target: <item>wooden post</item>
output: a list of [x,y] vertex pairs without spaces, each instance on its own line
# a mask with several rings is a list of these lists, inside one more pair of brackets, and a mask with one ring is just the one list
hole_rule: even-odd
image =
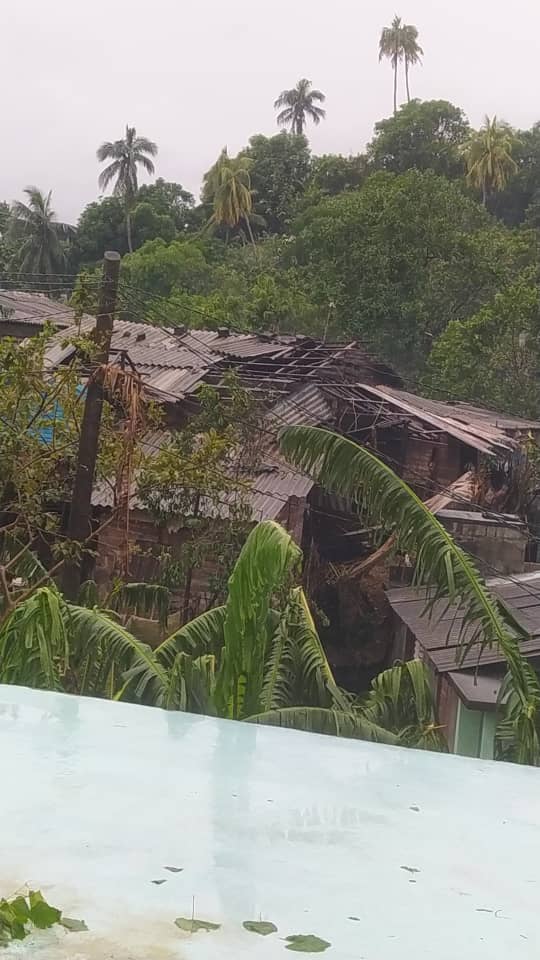
[[[82,543],[92,535],[92,496],[99,439],[103,399],[102,379],[98,373],[89,380],[87,390],[80,436],[76,473],[73,488],[67,534],[68,539]],[[120,254],[110,250],[104,254],[102,283],[96,325],[92,335],[97,344],[98,349],[94,359],[98,367],[108,362],[116,304],[120,261]],[[63,589],[68,599],[76,600],[81,580],[81,561],[67,561],[64,568]]]

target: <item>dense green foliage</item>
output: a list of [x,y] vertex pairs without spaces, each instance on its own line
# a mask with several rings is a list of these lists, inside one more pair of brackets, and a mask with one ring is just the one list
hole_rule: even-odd
[[540,417],[540,398],[538,394],[538,379],[540,371],[540,320],[538,287],[534,273],[528,270],[513,283],[495,296],[493,300],[470,318],[452,321],[437,341],[430,356],[425,379],[427,388],[436,392],[448,392],[457,398],[479,401],[498,409],[536,418]]
[[382,120],[375,125],[375,135],[367,150],[369,160],[375,168],[395,173],[402,173],[413,168],[420,170],[432,170],[436,173],[453,178],[461,176],[463,172],[463,160],[460,153],[460,149],[469,136],[470,128],[462,110],[446,101],[422,101],[414,100],[404,106],[392,117]]
[[315,301],[335,303],[337,327],[351,335],[366,338],[381,355],[394,361],[400,371],[417,374],[436,340],[450,320],[468,317],[490,298],[513,276],[522,258],[529,255],[526,238],[514,237],[488,217],[477,203],[465,196],[459,185],[431,172],[410,171],[399,176],[382,173],[371,176],[360,189],[323,201],[306,211],[297,224],[295,243],[290,245],[290,256],[307,279]]

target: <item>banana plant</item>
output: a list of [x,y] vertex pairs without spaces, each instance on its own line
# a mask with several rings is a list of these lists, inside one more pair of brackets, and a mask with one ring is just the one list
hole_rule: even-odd
[[290,462],[313,477],[328,490],[356,502],[370,523],[381,526],[394,536],[399,550],[415,557],[414,581],[417,586],[427,588],[425,615],[431,617],[436,601],[446,600],[446,609],[454,603],[463,614],[460,653],[461,660],[475,643],[480,649],[497,647],[506,659],[509,677],[506,690],[508,706],[503,735],[513,741],[513,758],[523,763],[540,764],[540,685],[536,674],[522,654],[519,646],[529,638],[509,609],[498,599],[491,595],[471,558],[460,548],[430,510],[394,471],[369,451],[348,438],[320,428],[303,426],[284,428],[280,435],[281,451]]
[[[302,588],[295,584],[302,553],[281,525],[269,521],[256,526],[245,543],[231,577],[226,605],[208,611],[179,629],[153,650],[133,637],[118,621],[115,613],[68,603],[54,586],[41,587],[16,607],[0,630],[0,681],[131,701],[159,707],[372,740],[394,744],[425,745],[434,723],[434,707],[425,698],[416,707],[409,684],[390,681],[398,667],[386,672],[394,696],[390,703],[375,687],[363,703],[338,687],[322,646]],[[433,735],[429,745],[440,750],[441,744]]]

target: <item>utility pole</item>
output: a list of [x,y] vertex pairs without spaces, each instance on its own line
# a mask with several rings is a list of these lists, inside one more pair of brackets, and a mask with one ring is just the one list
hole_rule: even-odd
[[[68,539],[81,543],[90,537],[92,530],[92,497],[103,403],[103,385],[99,367],[108,363],[117,295],[120,261],[120,255],[112,250],[104,253],[102,282],[96,324],[92,336],[98,346],[94,359],[98,369],[95,375],[89,379],[81,428],[76,473],[73,488],[67,534]],[[68,599],[76,600],[81,580],[81,564],[79,560],[67,560],[64,567],[63,584],[64,592]]]

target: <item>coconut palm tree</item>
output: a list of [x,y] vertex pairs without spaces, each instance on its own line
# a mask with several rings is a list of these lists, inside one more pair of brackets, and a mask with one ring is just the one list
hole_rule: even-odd
[[466,611],[462,622],[468,637],[461,642],[463,654],[475,643],[483,647],[498,647],[506,659],[508,675],[505,691],[507,699],[506,714],[500,739],[504,739],[513,760],[540,765],[540,685],[537,675],[521,652],[520,645],[528,639],[521,626],[505,606],[490,595],[472,560],[454,541],[430,510],[398,476],[372,453],[349,439],[320,428],[297,426],[284,429],[279,440],[282,452],[298,468],[308,473],[328,490],[359,504],[368,523],[393,531],[398,551],[415,557],[415,581],[417,586],[427,587],[426,613],[432,612],[435,602],[442,599]]
[[22,241],[18,256],[20,268],[23,273],[34,273],[49,276],[59,272],[65,267],[65,252],[61,242],[72,234],[73,228],[56,220],[56,216],[51,204],[52,192],[45,194],[35,186],[29,186],[24,191],[28,198],[28,204],[17,200],[12,204],[8,232],[9,238]]
[[154,164],[151,158],[157,156],[158,148],[154,142],[144,137],[138,137],[135,128],[126,126],[125,138],[112,142],[105,142],[97,149],[97,159],[101,162],[112,161],[101,173],[98,180],[100,189],[105,190],[111,182],[115,180],[113,194],[124,199],[126,212],[126,225],[128,248],[132,253],[131,220],[131,211],[138,189],[138,167],[142,166],[150,176],[155,172]]
[[393,83],[393,93],[394,115],[397,111],[397,101],[398,67],[400,62],[404,56],[403,42],[404,38],[403,32],[404,28],[401,18],[396,15],[393,20],[391,26],[382,28],[379,44],[379,62],[384,58],[390,60],[394,74]]
[[519,142],[512,129],[506,122],[498,121],[495,115],[492,120],[486,115],[484,124],[463,147],[467,171],[467,181],[469,185],[481,191],[483,205],[486,206],[489,198],[493,193],[504,189],[510,177],[517,172],[517,164],[512,155],[512,150]]
[[421,58],[424,52],[418,43],[418,30],[414,25],[404,24],[402,28],[401,43],[405,69],[405,75],[407,102],[410,102],[409,75],[409,68],[414,65],[421,62]]
[[231,158],[225,147],[214,165],[205,176],[205,192],[213,204],[213,211],[208,224],[224,227],[228,237],[228,230],[236,228],[243,223],[254,248],[255,244],[251,223],[253,216],[253,191],[251,187],[250,170],[254,161],[243,155]]
[[302,77],[294,88],[282,91],[274,103],[274,108],[280,111],[277,120],[279,126],[290,126],[291,132],[298,135],[303,134],[307,119],[311,119],[317,126],[326,114],[325,110],[316,104],[325,102],[325,96],[320,90],[312,88],[312,82]]

